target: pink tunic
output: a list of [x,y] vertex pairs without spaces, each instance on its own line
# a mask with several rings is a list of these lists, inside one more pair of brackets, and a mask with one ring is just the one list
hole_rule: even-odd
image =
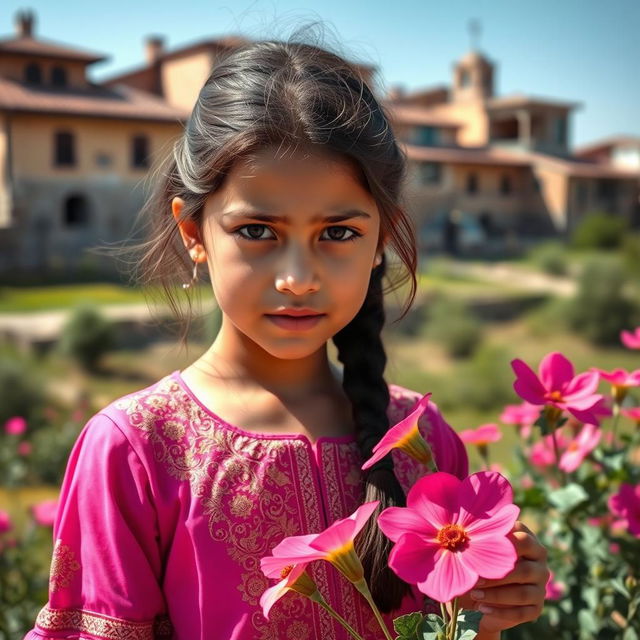
[[[318,605],[290,591],[273,606],[268,622],[262,614],[258,598],[272,583],[261,572],[259,562],[285,536],[319,532],[335,520],[350,515],[363,501],[360,468],[362,461],[354,436],[322,437],[313,445],[304,434],[255,434],[229,424],[199,402],[176,370],[148,387],[119,398],[91,417],[80,433],[69,456],[53,530],[54,547],[49,580],[49,598],[24,640],[69,639],[147,640],[164,638],[178,640],[347,640],[351,636]],[[366,602],[349,582],[326,561],[316,561],[307,569],[330,604],[369,640],[384,638]],[[433,405],[418,423],[433,448],[439,468],[463,478],[469,473],[465,446]],[[421,394],[390,384],[389,416],[392,426],[411,410]],[[423,473],[422,467],[399,450],[392,451],[400,484],[407,490]],[[392,617],[426,608],[421,594],[415,588],[399,610],[384,617],[392,631]]]

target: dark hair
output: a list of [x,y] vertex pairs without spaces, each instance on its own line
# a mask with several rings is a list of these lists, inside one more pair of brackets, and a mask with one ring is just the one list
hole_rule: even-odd
[[[191,319],[191,300],[186,316],[175,294],[178,284],[189,279],[194,266],[183,246],[170,206],[175,195],[185,200],[181,219],[191,219],[200,224],[205,198],[221,186],[233,163],[272,145],[285,149],[302,147],[332,152],[352,163],[359,171],[361,181],[376,200],[381,217],[381,231],[393,256],[384,256],[381,264],[373,270],[366,299],[356,317],[333,338],[344,367],[343,388],[351,402],[363,461],[372,455],[372,448],[389,428],[387,413],[389,393],[384,377],[386,356],[380,336],[385,320],[383,304],[383,279],[386,275],[390,290],[409,283],[405,312],[412,303],[416,288],[416,254],[414,228],[401,203],[401,193],[406,173],[406,159],[396,141],[383,106],[377,100],[357,65],[322,47],[290,39],[257,41],[237,48],[218,60],[201,90],[185,131],[162,167],[152,193],[140,213],[152,224],[150,239],[136,246],[144,252],[137,261],[142,283],[160,283],[165,297],[184,326],[181,339],[185,345]],[[410,588],[386,566],[391,543],[377,527],[376,518],[382,508],[405,505],[405,495],[393,471],[391,455],[364,475],[365,501],[380,500],[379,508],[355,541],[375,600],[384,613],[397,609]]]

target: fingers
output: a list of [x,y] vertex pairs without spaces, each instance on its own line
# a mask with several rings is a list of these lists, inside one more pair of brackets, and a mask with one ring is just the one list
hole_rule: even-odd
[[535,584],[544,587],[546,584],[550,574],[545,562],[537,560],[528,560],[524,558],[520,558],[512,571],[501,579],[479,579],[474,588],[490,589],[497,586],[515,583],[524,584]]
[[538,584],[510,584],[508,585],[495,587],[488,589],[475,589],[470,592],[470,596],[476,602],[488,606],[496,605],[501,606],[522,606],[526,605],[543,606],[545,592],[544,587]]
[[[480,623],[480,631],[490,632],[499,631],[527,622],[535,620],[539,617],[542,611],[541,607],[533,605],[526,605],[501,609],[495,608],[489,611],[485,611]],[[481,611],[484,605],[480,605]]]
[[[533,533],[520,529],[515,528],[508,535],[509,539],[513,542],[519,557],[523,557],[532,560],[539,560],[546,561],[547,555],[547,550],[537,539]],[[520,523],[522,527],[526,526]],[[517,520],[516,525],[519,524]]]

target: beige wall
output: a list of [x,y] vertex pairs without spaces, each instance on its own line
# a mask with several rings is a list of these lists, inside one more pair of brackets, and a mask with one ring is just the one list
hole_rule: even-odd
[[59,61],[36,58],[30,59],[25,56],[21,56],[3,55],[0,59],[0,77],[22,82],[25,76],[25,68],[29,63],[34,62],[40,65],[43,85],[50,85],[51,71],[53,67],[58,66],[65,68],[67,75],[67,82],[68,86],[77,87],[84,87],[88,86],[85,71],[86,63],[78,62]]
[[8,118],[5,114],[0,114],[0,229],[5,228],[9,226],[11,217],[10,212],[11,195],[8,189],[7,178],[7,139],[6,130]]
[[214,60],[210,52],[204,51],[187,57],[164,61],[162,65],[162,80],[165,98],[172,106],[191,111],[201,89],[211,72]]
[[[148,135],[150,140],[150,152],[154,161],[168,154],[172,142],[182,133],[182,127],[177,123],[154,123],[91,118],[21,114],[12,118],[13,174],[16,179],[27,177],[31,179],[58,177],[63,180],[66,176],[93,178],[103,178],[109,175],[125,178],[143,178],[148,170],[130,167],[131,149],[131,140],[134,135]],[[55,132],[59,130],[69,131],[75,135],[76,167],[57,167],[53,166]],[[111,159],[111,166],[100,166],[96,160],[99,154],[107,154]]]

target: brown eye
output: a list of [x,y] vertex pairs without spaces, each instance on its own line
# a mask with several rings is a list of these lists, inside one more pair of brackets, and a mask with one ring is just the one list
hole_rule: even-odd
[[[268,227],[262,224],[250,224],[239,228],[236,233],[240,234],[243,238],[250,240],[257,240],[270,239],[275,237]],[[268,231],[272,234],[271,237],[262,235],[264,231]]]
[[331,226],[325,230],[328,236],[328,239],[334,241],[339,241],[354,240],[361,235],[348,227],[342,226]]

